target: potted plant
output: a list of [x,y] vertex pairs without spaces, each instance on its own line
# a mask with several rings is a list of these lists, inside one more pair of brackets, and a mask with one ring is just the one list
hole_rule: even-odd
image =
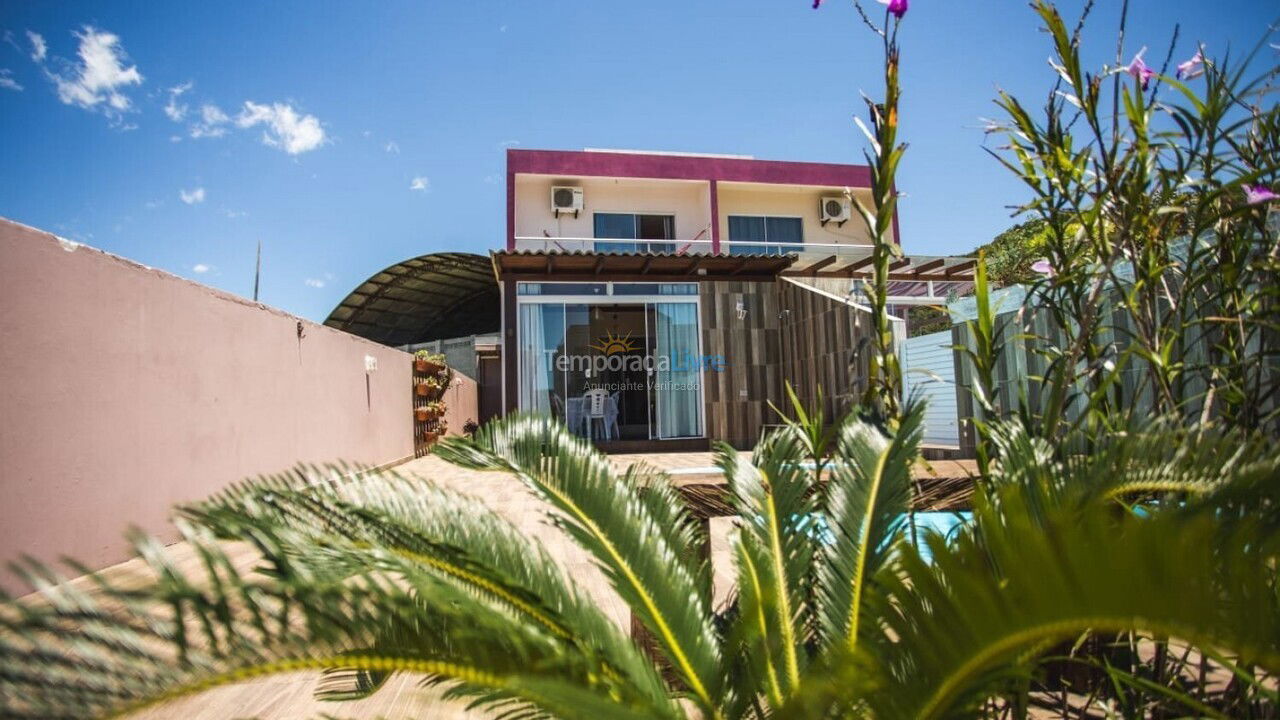
[[437,377],[433,376],[425,379],[421,380],[416,383],[416,394],[420,396],[427,397],[434,400],[439,398],[444,389],[445,383]]
[[446,408],[445,403],[439,400],[435,400],[427,403],[415,409],[415,419],[419,422],[426,422],[442,416]]
[[446,369],[445,358],[443,354],[431,352],[427,350],[420,350],[415,353],[414,368],[416,373],[427,375],[437,375]]
[[474,419],[468,419],[464,424],[462,430],[463,434],[471,438],[478,430],[479,426]]

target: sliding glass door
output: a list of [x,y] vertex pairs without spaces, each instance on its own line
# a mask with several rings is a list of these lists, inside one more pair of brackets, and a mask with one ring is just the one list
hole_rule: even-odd
[[657,364],[654,392],[657,420],[656,434],[660,439],[702,436],[701,422],[702,398],[697,305],[692,303],[663,303],[650,304],[651,315],[655,320],[656,356],[667,360]]
[[520,410],[551,415],[560,419],[575,433],[597,440],[633,440],[701,437],[703,404],[700,335],[696,284],[660,284],[600,283],[602,297],[581,297],[577,285],[552,283],[522,284],[518,306],[518,394]]
[[638,241],[669,241],[674,239],[674,215],[643,215],[627,213],[606,213],[598,212],[593,215],[594,238],[600,238],[594,244],[595,252],[645,252],[650,253],[673,252],[676,244],[669,242],[634,242]]
[[[799,253],[803,251],[803,224],[801,218],[785,217],[743,216],[729,215],[728,220],[729,239],[731,243],[729,254],[760,254],[779,255],[791,253]],[[761,244],[738,244],[747,242]]]
[[555,370],[555,357],[563,352],[565,343],[565,306],[561,304],[520,304],[518,310],[519,355],[519,408],[531,412],[563,416],[564,374]]

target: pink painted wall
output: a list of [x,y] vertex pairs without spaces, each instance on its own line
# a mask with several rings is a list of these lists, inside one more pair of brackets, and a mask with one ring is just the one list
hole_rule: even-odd
[[443,398],[446,404],[444,418],[447,423],[447,436],[463,435],[463,427],[468,420],[478,421],[479,416],[478,403],[478,386],[475,380],[464,374],[455,370],[453,374],[453,379],[449,387],[445,390]]
[[[283,470],[298,462],[337,461],[379,465],[412,456],[411,357],[407,354],[0,218],[0,562],[28,553],[45,560],[66,554],[97,568],[128,557],[122,533],[130,523],[170,540],[169,509],[175,503],[198,499],[240,478]],[[365,355],[377,358],[378,370],[365,374]]]
[[[674,239],[711,242],[711,220],[708,183],[697,181],[597,178],[555,178],[547,176],[522,175],[515,178],[515,235],[521,237],[583,238],[594,238],[594,212],[617,213],[662,214],[674,216]],[[558,185],[583,187],[584,209],[577,218],[563,212],[557,219],[551,208],[551,188]],[[593,249],[593,244],[576,244],[567,242],[560,244],[567,250]],[[698,249],[704,253],[709,249],[705,246]],[[540,250],[543,245],[535,243]]]

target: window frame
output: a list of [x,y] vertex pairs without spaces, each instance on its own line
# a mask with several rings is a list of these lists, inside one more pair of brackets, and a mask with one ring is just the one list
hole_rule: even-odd
[[[728,254],[734,255],[734,244],[740,242],[747,246],[765,247],[764,255],[784,255],[801,253],[806,243],[804,227],[804,216],[800,215],[769,214],[753,213],[732,213],[725,215],[726,220],[725,225],[726,235],[730,234],[730,226],[729,219],[734,218],[758,218],[764,220],[765,239],[763,241],[739,240],[729,237]],[[798,242],[775,242],[768,239],[768,223],[769,219],[794,220],[799,222],[800,238]],[[796,248],[793,250],[782,251],[784,248]]]
[[[601,240],[607,243],[619,244],[629,242],[635,244],[635,249],[629,252],[642,253],[648,253],[655,252],[650,248],[654,244],[669,245],[671,249],[661,252],[673,252],[677,244],[677,215],[674,211],[592,210],[592,248],[594,252],[628,252],[616,250],[600,250],[597,246]],[[632,217],[634,235],[639,235],[639,216],[652,216],[670,218],[671,239],[646,239],[637,237],[629,239],[623,238],[597,238],[596,233],[596,216],[601,214],[608,215],[628,215]],[[640,249],[643,244],[645,249]]]

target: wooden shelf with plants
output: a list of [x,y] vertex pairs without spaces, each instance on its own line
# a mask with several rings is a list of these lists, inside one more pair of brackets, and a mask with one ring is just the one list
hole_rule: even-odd
[[444,396],[452,381],[452,371],[448,366],[443,355],[422,350],[415,353],[413,365],[413,414],[415,445],[415,456],[420,457],[429,453],[432,446],[447,433],[447,421],[444,416],[447,408]]

